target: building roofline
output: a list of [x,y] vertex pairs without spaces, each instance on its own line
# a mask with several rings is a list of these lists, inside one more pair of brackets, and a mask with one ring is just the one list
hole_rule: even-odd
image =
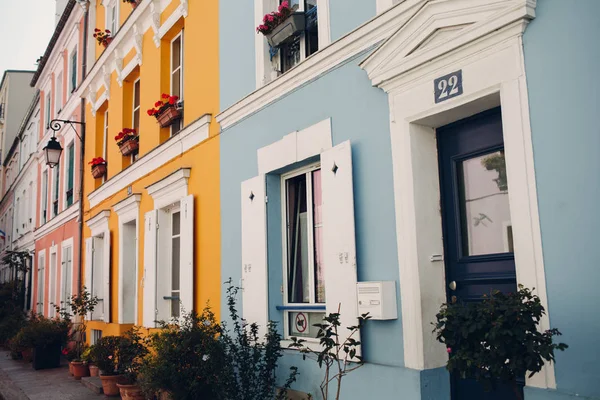
[[1,89],[4,84],[4,82],[8,74],[19,73],[26,73],[33,74],[36,72],[32,70],[23,70],[11,69],[7,69],[9,70],[5,70],[3,74],[2,79],[0,82],[0,87]]
[[46,49],[44,54],[41,59],[30,83],[30,87],[35,87],[38,80],[45,67],[48,60],[61,34],[64,29],[74,7],[76,3],[76,0],[69,0],[58,22],[52,37]]
[[13,141],[11,147],[2,161],[2,166],[6,167],[19,142],[22,140],[22,135],[27,126],[27,122],[33,113],[36,107],[39,100],[40,95],[40,91],[37,90],[31,103],[19,127],[17,135]]

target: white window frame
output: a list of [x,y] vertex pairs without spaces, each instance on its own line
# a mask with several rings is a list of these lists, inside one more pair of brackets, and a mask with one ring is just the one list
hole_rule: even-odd
[[[108,107],[107,109],[104,113],[103,122],[103,151],[102,156],[104,160],[107,160],[107,144],[108,140],[109,120],[109,112]],[[105,174],[102,178],[102,183],[105,183],[107,179],[107,174]]]
[[[59,159],[59,163],[55,167],[51,169],[52,171],[52,180],[50,201],[52,214],[52,218],[56,217],[61,213],[60,204],[61,195],[60,191],[61,169],[61,164]],[[56,214],[54,211],[54,204],[55,200],[57,203]],[[54,198],[56,193],[56,199]],[[58,171],[58,176],[56,175]]]
[[[137,128],[135,125],[135,116],[136,110],[139,114],[139,122],[141,122],[141,78],[138,77],[133,83],[132,90],[132,125],[131,123],[133,129],[139,130],[139,125]],[[136,86],[140,87],[140,97],[138,100],[138,104],[136,108]],[[135,152],[131,156],[131,163],[136,161],[139,153]]]
[[[269,47],[266,38],[261,34],[256,34],[255,39],[256,87],[257,89],[277,78],[278,74],[279,65],[271,61],[269,53]],[[331,43],[330,12],[329,0],[317,0],[318,16],[318,40],[319,52]],[[279,0],[254,0],[255,8],[254,20],[256,25],[261,24],[264,15],[276,10],[279,5]],[[301,57],[300,65],[307,57]],[[303,55],[305,54],[305,50],[301,50]]]
[[[317,303],[315,300],[316,296],[315,289],[315,277],[316,269],[314,257],[315,244],[314,239],[314,212],[312,209],[313,194],[312,183],[312,172],[316,171],[321,169],[320,161],[281,175],[281,205],[283,271],[283,305],[286,307],[293,307],[298,310],[283,310],[284,322],[284,340],[288,339],[292,336],[289,331],[289,315],[294,312],[317,313],[321,313],[326,314],[326,303]],[[301,175],[306,175],[307,209],[311,210],[308,214],[308,245],[309,279],[310,303],[288,303],[288,240],[287,217],[287,197],[286,182],[290,179]],[[302,336],[303,340],[315,342],[319,342],[320,339]],[[316,306],[323,306],[323,310],[310,309]]]
[[[118,0],[105,0],[103,3],[105,7],[105,25],[106,29],[110,30],[112,38],[114,37],[120,28],[120,4]],[[111,16],[115,16],[113,20],[111,20]],[[112,10],[114,10],[114,14],[112,14]]]
[[[77,88],[78,76],[78,61],[79,55],[76,46],[69,54],[68,68],[69,72],[68,80],[69,82],[69,95],[74,92]],[[75,76],[75,85],[73,85],[72,77],[74,72]],[[73,65],[73,56],[75,56],[75,62]]]
[[45,303],[44,299],[45,293],[45,285],[46,281],[45,277],[46,267],[46,250],[44,249],[38,253],[38,260],[35,278],[36,279],[37,297],[37,302],[35,306],[36,313],[44,314]]
[[[173,75],[178,71],[180,72],[179,77],[180,92],[178,101],[183,101],[184,95],[184,35],[183,37],[184,30],[182,29],[170,42],[170,67],[169,71],[170,89],[170,95],[173,95]],[[179,39],[180,41],[180,64],[178,68],[174,70],[173,67],[173,43]],[[174,132],[174,126],[170,126],[170,135],[172,136],[179,132],[183,129],[183,119],[182,119],[176,123],[181,128]]]
[[52,116],[51,112],[52,112],[51,106],[52,90],[47,90],[46,93],[45,115],[45,126],[46,130],[48,130],[50,126],[50,121],[52,120]]
[[[76,166],[76,150],[75,140],[71,140],[65,147],[64,152],[65,156],[63,176],[62,180],[63,182],[62,200],[63,208],[66,209],[71,206],[67,206],[68,177],[69,173],[69,163],[70,159],[68,150],[71,145],[73,146],[73,193],[75,188],[75,182],[76,178],[75,174]],[[75,204],[74,192],[73,194],[73,200],[71,205]]]
[[[99,320],[106,322],[110,322],[110,306],[111,302],[110,279],[111,270],[110,269],[111,264],[110,259],[110,241],[111,233],[109,227],[110,210],[104,210],[85,222],[91,231],[91,235],[86,240],[85,278],[85,285],[90,293],[93,293],[93,272],[97,271],[97,267],[93,261],[94,256],[88,247],[90,238],[93,241],[101,241],[102,245],[101,284],[103,288],[102,293],[102,302],[99,302],[96,309],[91,317],[100,316]],[[103,308],[99,308],[100,304]]]
[[59,115],[62,110],[63,100],[62,98],[63,94],[63,81],[64,77],[62,71],[60,71],[57,75],[56,81],[55,94],[55,115]]
[[48,175],[49,168],[42,168],[42,184],[40,200],[41,204],[40,205],[40,227],[49,221],[48,214],[48,200],[49,178],[49,173]]
[[[65,309],[65,311],[71,314],[71,309],[67,305],[68,301],[70,301],[70,297],[73,293],[74,271],[73,265],[74,247],[74,243],[73,238],[69,238],[61,243],[61,257],[60,280],[61,286],[60,293],[60,306]],[[67,249],[71,249],[71,272],[70,277],[65,276],[66,259]],[[65,288],[65,284],[70,282],[70,286],[68,290],[69,296],[64,296],[66,295]]]
[[58,291],[58,258],[59,256],[58,251],[58,247],[55,245],[50,247],[49,268],[48,278],[49,288],[48,317],[54,317],[56,314],[55,308]]
[[[113,208],[118,217],[119,224],[119,253],[118,260],[119,264],[118,279],[119,290],[118,305],[118,323],[138,323],[139,274],[139,235],[140,227],[139,206],[141,199],[141,194],[134,194],[116,204]],[[136,226],[135,249],[135,284],[134,307],[134,317],[133,321],[127,320],[124,315],[123,309],[123,305],[125,301],[123,288],[124,284],[124,255],[123,250],[125,249],[124,238],[124,225],[132,222],[135,221]]]

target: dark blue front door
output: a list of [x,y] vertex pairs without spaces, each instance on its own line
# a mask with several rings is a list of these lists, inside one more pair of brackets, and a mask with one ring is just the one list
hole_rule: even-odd
[[[497,108],[437,129],[437,136],[439,159],[447,291],[449,301],[479,301],[483,295],[495,290],[510,292],[516,291],[516,282],[512,228],[508,196],[509,186],[507,182],[500,108]],[[476,381],[452,378],[452,399],[457,400],[509,400],[517,398],[510,387],[499,387],[497,391],[486,393]]]

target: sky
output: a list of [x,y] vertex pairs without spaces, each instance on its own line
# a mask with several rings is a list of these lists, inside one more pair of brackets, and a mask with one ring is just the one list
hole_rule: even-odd
[[45,51],[55,28],[55,0],[0,0],[0,77],[6,69],[33,70],[37,68],[35,62]]

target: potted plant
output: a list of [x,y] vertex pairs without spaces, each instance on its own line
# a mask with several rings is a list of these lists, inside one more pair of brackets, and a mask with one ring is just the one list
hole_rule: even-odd
[[96,179],[100,178],[106,175],[107,169],[107,164],[105,160],[101,157],[94,157],[89,163],[91,166],[91,170],[92,176]]
[[107,29],[103,31],[97,28],[94,31],[93,37],[97,40],[98,44],[101,45],[106,48],[112,41],[113,39],[111,36],[111,31]]
[[136,8],[141,0],[123,0],[124,3],[128,3],[131,4],[132,8]]
[[104,336],[97,341],[91,352],[91,356],[93,359],[100,372],[100,378],[102,382],[103,391],[106,396],[114,396],[120,394],[116,383],[124,383],[124,376],[119,373],[118,364],[118,351],[122,338],[118,336]]
[[294,12],[289,6],[288,1],[283,1],[279,7],[278,10],[265,15],[263,18],[263,23],[256,28],[257,33],[261,33],[265,36],[272,47],[278,47],[282,44],[285,43],[295,35],[305,30],[305,14],[302,12]]
[[139,328],[133,328],[122,336],[118,346],[117,363],[117,372],[125,377],[121,383],[117,383],[122,399],[127,400],[144,400],[145,398],[141,388],[137,383],[141,366],[143,365],[145,356],[149,353],[146,346],[146,341],[139,333]]
[[135,151],[139,149],[139,137],[137,133],[136,129],[125,128],[115,136],[115,140],[123,156],[127,156],[131,154]]
[[82,356],[82,360],[87,364],[89,371],[90,376],[95,377],[99,376],[99,369],[97,365],[96,366],[95,361],[93,357],[93,351],[94,345],[88,347],[83,351]]
[[154,116],[157,120],[162,129],[171,125],[176,121],[181,118],[181,112],[176,107],[178,96],[172,96],[168,94],[162,94],[161,99],[155,103],[153,108],[147,110],[148,116]]
[[463,379],[467,378],[479,381],[486,391],[494,391],[499,383],[510,384],[518,400],[523,398],[522,389],[518,382],[528,373],[530,377],[538,373],[546,362],[555,362],[554,350],[564,350],[568,347],[565,343],[553,344],[553,337],[561,334],[556,328],[540,332],[538,328],[545,311],[538,296],[532,294],[531,290],[520,285],[516,293],[504,293],[494,290],[489,296],[485,295],[480,302],[458,302],[443,304],[440,311],[437,315],[434,332],[438,341],[446,345],[449,356],[447,370]]
[[73,325],[73,337],[75,353],[71,366],[74,378],[78,380],[85,376],[89,376],[89,369],[82,356],[86,348],[85,340],[86,326],[86,316],[93,312],[98,302],[98,298],[90,294],[84,285],[80,294],[72,295],[67,304],[71,311],[71,314],[76,317],[76,321]]

